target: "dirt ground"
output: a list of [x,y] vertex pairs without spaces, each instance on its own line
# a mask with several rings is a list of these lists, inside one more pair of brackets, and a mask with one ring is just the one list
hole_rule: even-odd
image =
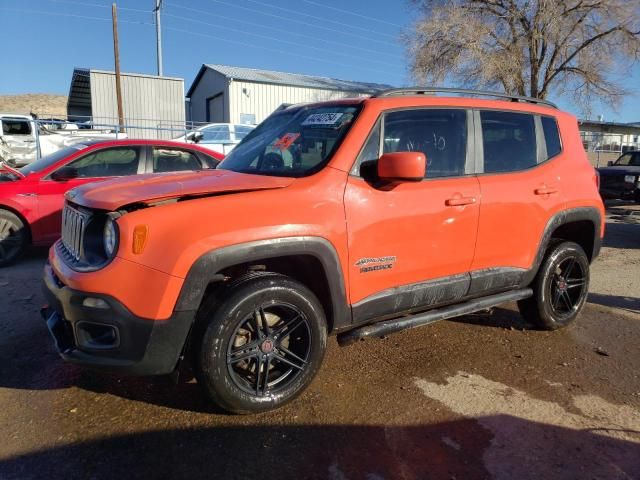
[[322,370],[310,388],[298,400],[275,412],[252,416],[228,416],[207,403],[194,382],[173,384],[166,378],[125,378],[88,371],[62,363],[37,312],[41,304],[40,275],[47,253],[39,250],[19,264],[0,272],[0,479],[50,478],[161,478],[206,477],[210,478],[349,479],[640,479],[640,210],[616,204],[609,207],[605,247],[593,266],[590,300],[577,323],[559,332],[530,330],[511,306],[497,309],[490,315],[472,315],[340,349],[332,338]]
[[67,95],[43,94],[22,94],[20,95],[0,95],[0,113],[27,114],[34,113],[43,116],[61,116],[65,117],[67,112]]

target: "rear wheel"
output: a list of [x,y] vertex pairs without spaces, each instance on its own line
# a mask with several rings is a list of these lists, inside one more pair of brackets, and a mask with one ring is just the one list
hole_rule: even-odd
[[274,409],[292,400],[308,386],[320,367],[326,346],[326,322],[322,306],[314,294],[303,285],[287,277],[274,274],[264,274],[241,283],[224,293],[226,299],[202,314],[203,329],[195,360],[196,376],[208,396],[222,408],[235,413],[251,413]]
[[532,297],[518,302],[519,309],[524,319],[543,329],[553,330],[567,326],[577,317],[584,305],[588,294],[589,282],[589,261],[581,246],[573,242],[563,242],[554,245],[548,251],[536,277],[531,285],[534,292]]
[[0,210],[0,267],[6,266],[20,257],[24,251],[28,243],[28,235],[26,227],[19,217],[13,213],[6,210]]

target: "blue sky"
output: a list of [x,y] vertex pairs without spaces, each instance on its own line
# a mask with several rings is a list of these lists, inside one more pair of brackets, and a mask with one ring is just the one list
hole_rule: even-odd
[[[217,63],[384,83],[402,86],[412,83],[407,67],[408,61],[399,36],[416,18],[415,8],[406,0],[164,0],[163,17],[164,75],[184,78],[187,90],[202,63]],[[0,58],[0,94],[37,93],[67,93],[73,67],[83,67],[113,70],[113,60],[109,0],[32,0],[28,1],[0,0],[0,41],[3,46]],[[118,0],[121,68],[125,72],[156,73],[155,29],[151,12],[156,0]],[[626,100],[617,113],[607,106],[595,107],[594,115],[603,114],[608,121],[640,121],[637,105],[640,99],[637,95]],[[624,76],[627,89],[640,91],[640,65],[636,65]],[[561,108],[577,113],[575,106],[560,99]]]

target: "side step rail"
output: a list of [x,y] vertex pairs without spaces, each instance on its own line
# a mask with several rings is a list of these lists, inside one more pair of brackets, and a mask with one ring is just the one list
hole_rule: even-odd
[[468,314],[493,307],[503,303],[524,299],[533,295],[532,289],[525,288],[516,290],[483,297],[458,304],[432,310],[418,314],[380,322],[360,327],[338,335],[337,339],[341,346],[351,345],[361,339],[386,335],[398,332],[405,329],[414,328],[430,324],[435,322]]

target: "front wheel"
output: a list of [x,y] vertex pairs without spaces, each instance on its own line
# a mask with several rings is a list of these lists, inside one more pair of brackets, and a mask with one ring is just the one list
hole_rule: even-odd
[[223,294],[226,298],[217,305],[204,312],[199,320],[205,325],[196,350],[195,366],[198,381],[212,400],[224,409],[234,413],[253,413],[277,408],[294,399],[308,386],[320,368],[326,347],[327,330],[325,316],[321,305],[317,298],[307,287],[285,276],[273,274],[263,274],[240,283]]
[[577,317],[586,302],[589,285],[589,261],[581,246],[573,242],[562,242],[549,249],[535,279],[531,285],[534,293],[532,297],[519,301],[518,306],[523,317],[529,322],[543,329],[553,330],[567,326]]
[[28,241],[28,236],[26,227],[19,217],[10,211],[0,209],[0,268],[8,265],[20,257],[26,248]]

